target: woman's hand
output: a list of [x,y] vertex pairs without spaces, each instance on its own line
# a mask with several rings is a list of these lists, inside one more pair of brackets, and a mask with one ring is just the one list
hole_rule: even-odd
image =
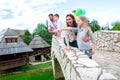
[[67,46],[66,49],[68,50],[72,50],[71,46]]

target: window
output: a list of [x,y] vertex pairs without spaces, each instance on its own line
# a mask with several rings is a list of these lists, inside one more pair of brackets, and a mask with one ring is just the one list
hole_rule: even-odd
[[18,42],[17,38],[5,38],[7,44],[8,43],[14,43]]

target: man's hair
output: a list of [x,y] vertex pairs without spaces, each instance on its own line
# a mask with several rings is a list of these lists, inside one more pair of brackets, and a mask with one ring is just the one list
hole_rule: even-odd
[[55,14],[53,15],[59,18],[59,14]]
[[47,16],[53,16],[53,14],[51,13]]

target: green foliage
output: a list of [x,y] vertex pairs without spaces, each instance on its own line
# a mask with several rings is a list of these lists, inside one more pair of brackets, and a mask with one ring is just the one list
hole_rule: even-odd
[[102,25],[101,30],[110,30],[109,25],[105,25],[107,26],[103,26]]
[[47,43],[51,44],[52,36],[52,34],[48,33],[48,31],[47,26],[41,23],[39,24],[38,24],[36,29],[34,30],[33,35],[34,37],[34,35],[38,35],[42,37]]
[[112,25],[113,26],[112,30],[116,30],[120,31],[120,21],[115,21],[117,22],[113,22]]
[[93,19],[90,23],[89,19],[88,22],[93,32],[100,30],[100,26],[98,22],[98,21]]
[[22,35],[22,40],[28,45],[32,39],[32,37],[29,31],[27,30],[25,30],[25,32],[23,36]]

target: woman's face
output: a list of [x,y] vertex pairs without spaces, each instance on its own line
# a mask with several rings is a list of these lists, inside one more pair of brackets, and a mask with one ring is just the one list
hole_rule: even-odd
[[66,21],[67,25],[72,26],[73,26],[73,20],[69,15],[66,19]]
[[82,20],[81,19],[77,17],[76,20],[77,25],[79,26],[83,24]]

